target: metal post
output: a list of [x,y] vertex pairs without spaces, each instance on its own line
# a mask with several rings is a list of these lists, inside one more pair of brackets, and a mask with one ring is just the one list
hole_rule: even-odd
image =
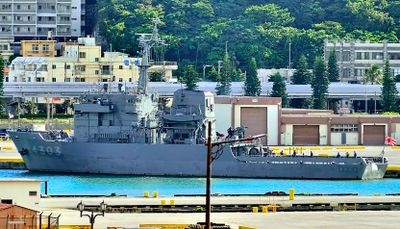
[[42,229],[42,216],[43,212],[42,211],[39,215],[39,229]]
[[376,97],[376,93],[375,91],[374,102],[374,113],[376,114],[377,101]]
[[48,181],[46,180],[44,181],[45,185],[45,195],[49,194],[48,193]]
[[365,81],[365,111],[366,115],[368,112],[368,108],[367,93],[367,85]]
[[52,213],[50,213],[50,215],[48,217],[48,223],[47,228],[50,229],[51,229],[51,224],[50,226],[51,222],[51,217]]
[[211,197],[211,165],[212,161],[211,154],[212,149],[211,134],[212,134],[211,127],[211,121],[209,121],[208,124],[208,131],[207,150],[207,169],[206,188],[206,229],[211,229],[210,215],[211,213],[211,205],[210,201]]

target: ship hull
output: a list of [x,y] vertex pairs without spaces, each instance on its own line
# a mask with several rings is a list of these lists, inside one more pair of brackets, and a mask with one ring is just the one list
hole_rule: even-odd
[[[9,132],[28,169],[32,171],[60,172],[65,173],[88,173],[165,176],[206,176],[206,145],[172,144],[92,143],[82,143],[44,140],[38,132]],[[308,157],[235,157],[229,146],[224,146],[222,155],[212,164],[212,173],[214,177],[268,178],[303,179],[378,179],[383,177],[387,167],[387,163],[368,163],[362,158]]]

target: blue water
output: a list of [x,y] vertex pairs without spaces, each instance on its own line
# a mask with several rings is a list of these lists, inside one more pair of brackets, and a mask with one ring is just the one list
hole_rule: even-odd
[[[48,190],[50,195],[59,194],[109,194],[113,193],[120,194],[125,194],[129,196],[142,196],[144,191],[158,191],[160,195],[167,196],[171,196],[175,194],[205,194],[205,178],[187,178],[165,177],[122,176],[100,175],[73,175],[65,174],[35,173],[24,170],[0,170],[0,178],[28,178],[48,181]],[[212,178],[212,193],[233,194],[242,194],[246,193],[261,194],[271,191],[284,191],[288,193],[289,188],[294,188],[297,193],[325,193],[329,194],[340,193],[356,193],[362,195],[400,193],[400,179],[390,179],[363,181],[331,181],[309,180],[292,180],[270,179],[248,179],[226,178]]]

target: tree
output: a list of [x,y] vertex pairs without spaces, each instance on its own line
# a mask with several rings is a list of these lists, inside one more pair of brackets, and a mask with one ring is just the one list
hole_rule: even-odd
[[161,82],[165,81],[163,72],[159,71],[154,71],[156,72],[151,72],[150,75],[150,81],[153,82]]
[[313,77],[311,84],[312,89],[313,93],[312,97],[313,99],[313,108],[316,109],[325,109],[326,107],[326,98],[328,91],[329,81],[327,75],[325,63],[321,57],[317,57],[314,62]]
[[382,81],[382,73],[381,68],[378,64],[374,64],[366,71],[364,83],[369,83],[373,84],[378,83],[379,85]]
[[219,80],[219,76],[218,72],[214,66],[213,66],[210,71],[208,75],[208,80],[209,80],[213,82],[215,82]]
[[388,60],[386,60],[384,69],[383,74],[383,81],[381,97],[382,101],[383,110],[386,112],[396,112],[398,111],[397,100],[397,95],[398,93],[395,82],[393,78]]
[[252,58],[250,62],[250,67],[244,84],[245,94],[247,96],[259,96],[261,93],[261,87],[260,82],[257,76],[257,64],[255,58]]
[[284,81],[282,75],[281,77],[280,73],[277,73],[270,77],[275,81],[273,81],[273,85],[271,95],[273,97],[281,97],[282,103],[282,107],[287,107],[288,103],[288,97],[286,91],[286,85]]
[[4,75],[4,61],[2,56],[0,53],[0,113],[2,114],[5,110],[4,104],[4,100],[2,96],[4,95],[3,89]]
[[306,57],[303,55],[302,55],[299,60],[299,62],[296,70],[293,75],[292,79],[292,83],[295,84],[310,84],[311,82],[312,76],[309,70],[308,71],[308,66]]
[[328,65],[327,70],[328,74],[328,78],[330,82],[338,82],[339,80],[339,72],[337,64],[336,55],[336,51],[334,48],[330,53],[328,61]]
[[395,76],[395,80],[396,82],[400,82],[400,74],[399,74]]
[[181,82],[185,84],[187,90],[194,90],[197,88],[197,84],[196,83],[200,80],[200,76],[193,65],[187,65],[182,77]]
[[216,87],[216,91],[217,95],[229,95],[231,91],[231,76],[232,66],[230,58],[228,53],[226,52],[224,57],[221,74],[220,80],[218,82]]

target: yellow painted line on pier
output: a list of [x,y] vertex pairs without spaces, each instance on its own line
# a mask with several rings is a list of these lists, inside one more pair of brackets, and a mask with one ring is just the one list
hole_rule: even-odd
[[364,149],[367,147],[363,146],[337,146],[336,149],[349,150]]
[[[89,229],[92,227],[89,225],[61,225],[57,228],[62,229]],[[45,227],[42,228],[47,228],[47,226],[46,224]]]
[[331,147],[323,147],[322,150],[333,150],[335,148]]
[[390,165],[387,167],[387,171],[400,171],[400,166],[396,166]]
[[255,227],[243,226],[239,226],[238,229],[257,229]]
[[391,146],[391,149],[398,149],[396,150],[400,149],[400,146]]
[[185,229],[189,227],[189,224],[141,224],[140,223],[139,228],[153,228],[170,229]]
[[0,163],[22,163],[24,162],[23,159],[17,158],[0,158]]
[[9,151],[14,150],[14,147],[8,146],[3,146],[5,147],[1,147],[1,150]]

